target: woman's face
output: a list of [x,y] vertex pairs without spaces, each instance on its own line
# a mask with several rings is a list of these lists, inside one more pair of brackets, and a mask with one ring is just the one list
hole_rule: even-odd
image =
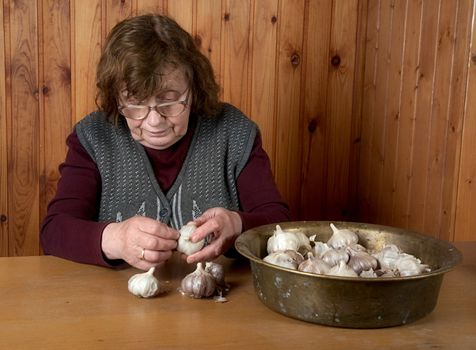
[[[171,116],[166,116],[159,114],[155,108],[150,109],[147,116],[143,119],[137,120],[127,117],[125,118],[128,126],[134,139],[143,145],[150,148],[161,150],[169,148],[184,136],[187,132],[190,113],[190,102],[192,98],[188,83],[182,70],[178,68],[174,68],[164,72],[162,79],[163,84],[161,89],[155,96],[151,96],[145,100],[139,101],[133,97],[127,97],[127,91],[123,91],[119,99],[119,106],[124,107],[133,106],[128,110],[133,110],[138,106],[154,107],[158,105],[163,105],[167,106],[170,102],[181,101],[186,101],[175,105],[161,108],[165,109],[184,109],[179,114]],[[127,116],[126,110],[123,110],[122,114]]]

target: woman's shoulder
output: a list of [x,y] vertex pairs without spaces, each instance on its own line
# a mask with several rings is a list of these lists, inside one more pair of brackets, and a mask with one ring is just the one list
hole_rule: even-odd
[[254,129],[258,128],[257,127],[256,123],[252,120],[243,112],[239,109],[233,105],[228,103],[223,102],[220,111],[215,119],[220,123],[228,126],[235,127],[239,126]]

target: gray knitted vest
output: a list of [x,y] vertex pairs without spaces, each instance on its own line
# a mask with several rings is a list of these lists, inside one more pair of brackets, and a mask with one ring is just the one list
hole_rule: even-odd
[[108,122],[102,112],[95,112],[87,116],[76,125],[76,132],[81,143],[97,165],[102,179],[102,187],[98,220],[119,222],[136,215],[141,215],[156,219],[178,229],[189,221],[198,217],[206,210],[213,207],[223,207],[232,210],[240,210],[236,180],[248,160],[257,132],[257,126],[232,105],[224,104],[221,114],[213,118],[199,117],[193,138],[183,165],[174,183],[166,194],[162,191],[155,177],[153,170],[143,146],[133,139],[124,120],[117,127]]

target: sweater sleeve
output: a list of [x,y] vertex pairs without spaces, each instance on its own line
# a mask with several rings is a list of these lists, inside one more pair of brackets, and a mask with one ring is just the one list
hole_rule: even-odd
[[100,175],[96,165],[80,142],[74,131],[67,139],[68,151],[65,161],[59,167],[61,177],[58,182],[56,195],[48,206],[47,214],[43,221],[40,236],[41,243],[45,254],[53,255],[78,262],[106,266],[116,265],[121,261],[109,261],[103,255],[101,247],[102,233],[105,227],[110,222],[97,222],[101,183]]
[[288,206],[282,198],[275,184],[272,173],[269,158],[262,146],[262,142],[261,135],[258,133],[255,139],[253,147],[248,161],[237,179],[237,186],[242,210],[239,213],[241,217],[243,226],[242,231],[245,231],[254,227],[262,225],[290,220],[290,212]]

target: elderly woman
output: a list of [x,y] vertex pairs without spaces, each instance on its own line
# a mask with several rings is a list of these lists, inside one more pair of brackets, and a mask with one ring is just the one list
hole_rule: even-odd
[[61,175],[55,197],[49,205],[41,230],[41,242],[45,253],[84,263],[113,266],[124,262],[143,270],[160,265],[168,259],[176,248],[180,228],[192,220],[197,227],[191,238],[194,242],[207,238],[207,245],[200,251],[186,257],[188,263],[211,260],[231,250],[238,235],[243,231],[258,225],[289,220],[289,210],[279,193],[273,180],[268,155],[264,152],[258,127],[237,109],[218,100],[219,91],[210,62],[196,47],[192,37],[170,18],[163,16],[144,15],[124,20],[114,27],[108,37],[97,68],[98,109],[79,122],[67,139],[68,151],[65,162],[59,167]]

